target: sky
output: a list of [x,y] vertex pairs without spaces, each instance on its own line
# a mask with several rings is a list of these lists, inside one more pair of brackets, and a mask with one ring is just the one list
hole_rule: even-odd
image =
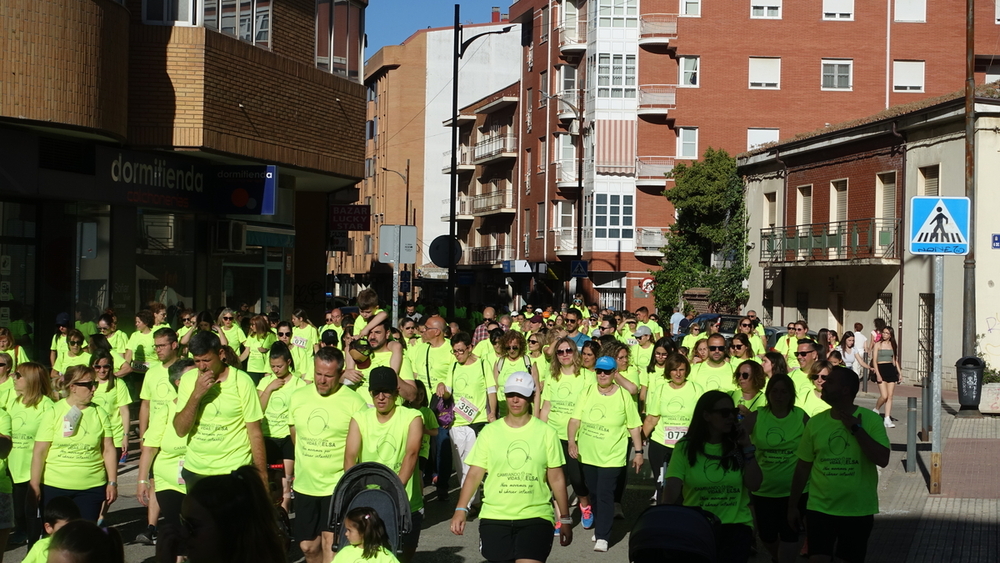
[[368,38],[368,46],[365,51],[366,58],[371,56],[384,46],[400,44],[417,30],[429,27],[451,27],[454,22],[454,4],[461,4],[461,20],[463,24],[474,23],[488,23],[491,19],[491,8],[498,5],[503,13],[508,13],[512,0],[466,0],[462,1],[450,0],[370,0],[365,13],[365,25]]

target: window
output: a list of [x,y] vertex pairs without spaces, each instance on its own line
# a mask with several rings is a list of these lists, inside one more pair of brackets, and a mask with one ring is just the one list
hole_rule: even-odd
[[797,188],[798,195],[797,202],[796,224],[803,225],[812,223],[812,185],[805,185]]
[[796,292],[796,308],[799,320],[808,322],[809,302],[809,292]]
[[578,24],[579,12],[577,5],[572,0],[564,0],[563,5],[563,26],[576,32]]
[[536,223],[536,238],[540,239],[544,238],[546,225],[545,224],[546,215],[545,210],[545,202],[541,202],[537,204]]
[[600,53],[597,57],[597,82],[598,86],[597,93],[597,98],[636,98],[636,55],[631,55]]
[[781,19],[782,0],[751,0],[751,12],[750,17],[757,19]]
[[893,61],[893,90],[897,92],[923,92],[924,88],[924,61]]
[[999,24],[1000,24],[1000,0],[995,0],[995,22]]
[[847,199],[848,179],[841,179],[830,182],[830,222],[838,222],[847,220]]
[[[569,65],[563,65],[560,67],[561,79],[561,89],[560,91],[564,96],[568,93],[575,93],[576,87],[577,70],[576,67]],[[572,99],[565,100],[570,103],[576,104],[576,100]]]
[[549,158],[548,147],[548,141],[547,137],[541,137],[539,140],[538,165],[537,173],[543,173],[545,169],[546,164]]
[[358,80],[363,69],[362,53],[364,38],[364,6],[360,0],[316,0],[316,67],[350,79]]
[[526,195],[531,193],[531,184],[533,157],[531,150],[526,150],[525,157],[524,180],[524,191]]
[[823,59],[822,64],[821,85],[821,89],[826,90],[851,90],[853,86],[853,60]]
[[940,165],[934,165],[919,168],[918,191],[921,196],[936,196],[940,195],[939,178]]
[[887,219],[894,219],[896,215],[896,172],[888,172],[877,174],[876,199],[876,217]]
[[548,93],[548,78],[547,71],[541,71],[539,74],[539,107],[545,107],[547,104],[549,94]]
[[754,89],[780,89],[780,76],[781,58],[771,58],[749,57],[749,88]]
[[824,20],[853,20],[854,4],[854,0],[823,0],[823,5],[822,7]]
[[181,25],[193,26],[197,24],[195,16],[196,12],[195,0],[143,0],[143,22],[150,24]]
[[571,201],[561,200],[556,202],[555,213],[556,211],[556,227],[562,231],[572,229],[575,225],[575,203]]
[[633,200],[634,196],[630,195],[610,194],[594,194],[594,237],[603,239],[607,238],[618,239],[616,238],[633,239],[633,215],[634,211]]
[[689,17],[700,17],[701,0],[679,0],[680,4],[681,15]]
[[597,8],[594,15],[597,21],[597,27],[630,28],[636,28],[638,25],[638,0],[597,0]]
[[698,128],[694,127],[677,127],[677,158],[694,159],[698,159],[698,145],[697,141],[698,133]]
[[764,193],[764,225],[768,227],[774,227],[776,223],[776,192]]
[[[525,119],[526,131],[530,133],[532,129],[532,121],[533,111],[525,111]],[[526,91],[526,107],[530,109],[533,108],[533,91],[530,87]]]
[[895,0],[894,19],[897,22],[926,22],[926,0]]
[[548,40],[549,32],[549,11],[547,6],[543,6],[540,10],[540,17],[541,21],[540,30],[540,43],[544,43]]
[[679,86],[684,87],[698,87],[699,83],[699,67],[700,57],[686,57],[679,57],[679,67],[680,71]]
[[749,128],[747,131],[747,150],[751,150],[755,148],[770,143],[779,141],[779,129],[775,128]]

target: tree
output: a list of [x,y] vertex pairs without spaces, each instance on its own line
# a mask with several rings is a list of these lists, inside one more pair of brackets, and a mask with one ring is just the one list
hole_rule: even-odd
[[[743,182],[736,173],[736,160],[723,150],[708,148],[701,161],[676,166],[671,173],[675,181],[674,187],[663,193],[677,210],[677,221],[671,226],[660,270],[652,273],[656,282],[655,298],[657,307],[662,310],[669,310],[679,303],[683,291],[692,287],[706,287],[712,291],[709,298],[711,310],[722,312],[737,312],[750,297],[743,284],[750,274],[747,259],[747,238],[748,234]],[[715,255],[716,268],[711,266]]]

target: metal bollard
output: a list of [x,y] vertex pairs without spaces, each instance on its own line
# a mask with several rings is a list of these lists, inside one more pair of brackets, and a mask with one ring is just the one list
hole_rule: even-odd
[[917,459],[916,441],[917,437],[917,401],[916,397],[907,397],[907,452],[906,473],[912,473],[916,471]]

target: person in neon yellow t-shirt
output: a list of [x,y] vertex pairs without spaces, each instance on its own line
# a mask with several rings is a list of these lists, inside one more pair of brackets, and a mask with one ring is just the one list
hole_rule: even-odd
[[344,528],[344,534],[350,545],[346,546],[337,552],[335,560],[338,563],[399,563],[391,549],[390,539],[386,532],[384,523],[375,510],[369,507],[358,507],[351,510],[345,515]]
[[401,559],[402,563],[410,562],[418,546],[423,515],[423,494],[417,464],[423,430],[422,416],[418,410],[397,406],[398,390],[396,374],[391,368],[381,367],[373,369],[368,381],[369,391],[375,402],[374,408],[355,412],[352,418],[344,453],[344,471],[348,470],[359,462],[378,462],[396,472],[408,495],[412,521],[411,531],[402,537],[403,553]]
[[379,302],[377,294],[373,289],[369,288],[358,293],[357,302],[359,316],[354,320],[354,337],[357,338],[367,337],[370,331],[376,326],[389,319],[388,314],[383,310],[379,308]]
[[46,505],[43,516],[43,524],[46,537],[38,540],[30,549],[21,563],[46,563],[48,559],[48,553],[52,535],[70,522],[81,518],[80,511],[70,498],[64,496],[53,499]]
[[465,461],[471,468],[462,489],[449,527],[453,534],[464,535],[470,500],[488,472],[490,477],[485,484],[483,505],[480,515],[480,543],[482,556],[489,561],[546,560],[551,550],[553,535],[554,514],[550,499],[554,497],[560,516],[558,527],[561,545],[568,546],[572,541],[572,523],[562,467],[565,463],[556,431],[547,424],[531,415],[530,406],[536,394],[534,379],[529,373],[521,371],[510,375],[504,385],[508,407],[508,415],[484,427]]
[[659,500],[659,491],[665,478],[664,465],[670,463],[677,442],[686,435],[695,406],[703,391],[697,384],[688,380],[690,365],[686,357],[678,352],[667,357],[663,370],[667,376],[666,380],[659,376],[654,376],[663,381],[655,386],[651,385],[646,405],[647,415],[644,421],[643,434],[648,437],[649,457],[653,477],[659,484],[653,498]]
[[260,421],[263,417],[260,402],[249,375],[235,367],[222,363],[223,349],[218,337],[212,332],[199,332],[190,341],[189,350],[199,370],[185,373],[178,388],[178,411],[173,420],[174,429],[179,436],[188,435],[188,443],[183,474],[187,486],[193,487],[204,476],[228,474],[239,467],[253,463],[260,472],[262,479],[266,479],[265,451]]
[[16,396],[7,406],[12,422],[12,448],[8,457],[8,467],[13,481],[15,522],[17,527],[16,532],[29,538],[36,538],[40,536],[40,524],[34,516],[38,511],[27,511],[26,502],[30,494],[30,483],[32,456],[37,430],[53,406],[51,382],[48,371],[41,364],[34,362],[26,362],[19,366],[13,378]]
[[284,477],[281,482],[283,495],[281,505],[287,512],[291,506],[291,484],[294,473],[294,446],[288,421],[291,396],[296,390],[307,385],[305,381],[293,375],[290,370],[293,362],[291,351],[282,343],[276,343],[271,347],[268,358],[271,374],[265,377],[258,383],[257,388],[264,417],[261,423],[267,461],[268,465],[277,464],[284,464]]
[[297,390],[291,397],[289,411],[289,425],[295,448],[295,477],[292,487],[295,492],[295,507],[296,517],[293,524],[293,534],[308,563],[322,563],[330,560],[335,539],[325,524],[328,516],[333,492],[344,471],[344,451],[353,414],[368,407],[360,396],[348,387],[340,385],[344,362],[343,352],[331,347],[323,347],[315,354],[313,371],[314,383]]
[[125,362],[130,365],[132,369],[144,374],[152,364],[158,363],[154,351],[154,341],[152,329],[153,321],[153,314],[147,310],[139,310],[135,316],[135,324],[136,330],[129,338],[124,356]]
[[226,308],[217,316],[216,325],[220,328],[220,332],[226,336],[229,345],[237,355],[241,355],[241,347],[247,339],[246,335],[237,320],[236,313],[233,309]]
[[749,503],[749,493],[758,490],[762,477],[749,436],[737,419],[738,411],[730,395],[718,390],[709,390],[698,399],[686,436],[677,443],[666,474],[661,503],[700,507],[718,517],[722,524],[717,535],[717,543],[720,547],[718,561],[746,561],[749,557],[753,539],[752,519]]
[[707,339],[708,357],[705,361],[695,364],[692,368],[692,372],[689,378],[698,384],[704,390],[719,390],[729,393],[737,388],[733,380],[734,367],[728,360],[726,338],[720,334],[714,334]]
[[84,351],[87,342],[81,331],[74,329],[68,331],[66,339],[67,351],[65,354],[60,354],[56,362],[53,366],[53,371],[58,374],[62,374],[66,372],[69,367],[80,365],[89,365],[91,357],[89,352]]
[[737,388],[729,393],[743,416],[766,405],[767,401],[764,390],[767,383],[767,379],[763,369],[756,359],[747,359],[738,364],[734,373],[734,381]]
[[809,485],[806,519],[810,556],[850,561],[864,561],[875,514],[879,512],[877,467],[887,467],[890,456],[890,445],[883,422],[878,414],[854,404],[860,382],[856,373],[844,367],[834,367],[822,388],[822,398],[832,408],[809,419],[796,453],[798,461],[792,481],[788,510],[789,525],[799,521],[798,503],[807,481]]

